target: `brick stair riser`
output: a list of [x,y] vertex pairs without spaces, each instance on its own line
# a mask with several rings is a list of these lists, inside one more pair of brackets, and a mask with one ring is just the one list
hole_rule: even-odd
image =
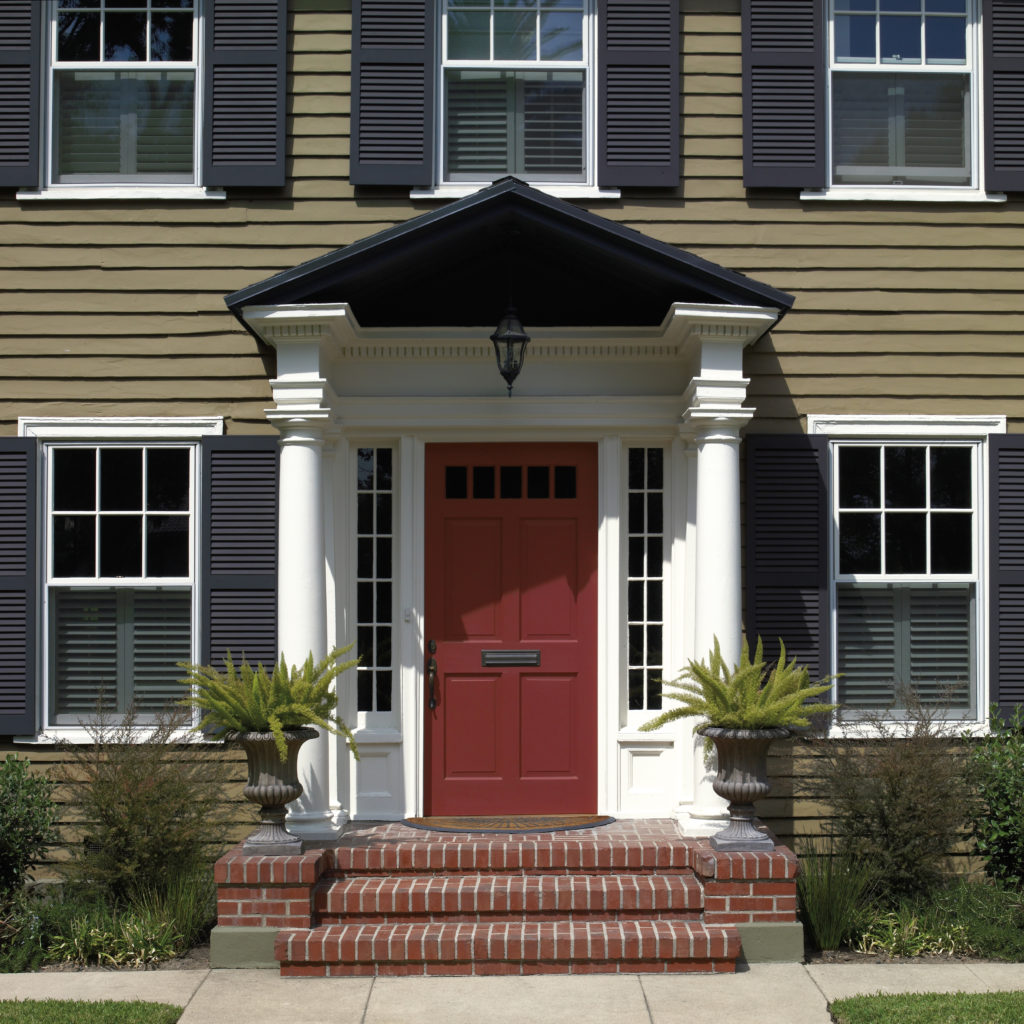
[[692,876],[445,876],[434,878],[361,878],[335,882],[316,894],[317,919],[322,923],[413,922],[427,920],[454,920],[458,921],[552,919],[623,920],[639,918],[672,919],[699,919],[702,906],[702,888]]
[[698,923],[638,921],[585,925],[562,922],[552,923],[369,925],[334,926],[279,935],[276,951],[284,976],[318,975],[343,976],[415,974],[495,974],[684,972],[691,970],[718,972],[733,971],[739,951],[739,937],[730,927],[705,927]]

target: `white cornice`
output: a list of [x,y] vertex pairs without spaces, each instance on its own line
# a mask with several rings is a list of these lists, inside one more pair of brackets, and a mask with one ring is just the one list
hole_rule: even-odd
[[164,439],[186,440],[224,433],[224,419],[218,416],[200,417],[18,417],[18,436],[46,439],[79,439],[98,440],[127,438],[134,439]]

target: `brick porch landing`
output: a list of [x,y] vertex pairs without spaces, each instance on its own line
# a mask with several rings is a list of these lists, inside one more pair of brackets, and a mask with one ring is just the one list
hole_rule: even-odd
[[773,854],[715,853],[706,840],[684,838],[672,820],[627,820],[588,830],[513,835],[430,833],[396,823],[350,823],[337,845],[290,857],[244,857],[235,849],[217,864],[219,930],[258,929],[260,934],[275,934],[274,955],[283,976],[449,975],[680,972],[733,972],[741,952],[741,932],[755,925],[796,925],[796,857],[781,846]]

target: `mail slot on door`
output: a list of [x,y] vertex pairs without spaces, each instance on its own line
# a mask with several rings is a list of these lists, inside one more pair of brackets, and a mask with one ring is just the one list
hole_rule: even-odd
[[485,650],[481,652],[482,666],[487,667],[514,666],[537,666],[541,665],[540,650]]

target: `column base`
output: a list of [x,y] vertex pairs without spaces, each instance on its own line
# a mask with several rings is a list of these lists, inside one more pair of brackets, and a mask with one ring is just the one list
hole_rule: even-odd
[[685,837],[699,838],[707,838],[721,831],[728,823],[729,817],[727,812],[701,808],[685,807],[679,807],[674,816],[681,831]]
[[289,833],[306,842],[332,842],[337,840],[347,820],[337,823],[334,813],[327,811],[301,812],[293,814],[289,813],[286,819],[286,827]]

